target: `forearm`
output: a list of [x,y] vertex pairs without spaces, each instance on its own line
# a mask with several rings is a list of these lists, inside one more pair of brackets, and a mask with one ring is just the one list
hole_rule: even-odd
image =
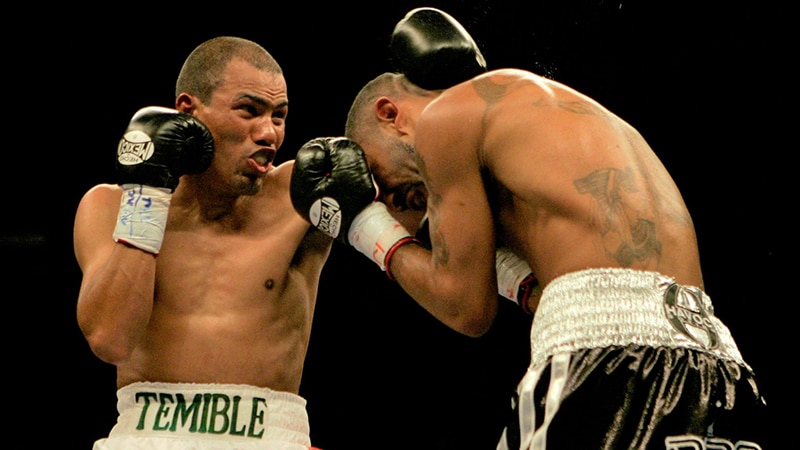
[[108,260],[90,276],[85,277],[80,290],[77,307],[77,317],[79,326],[91,348],[98,358],[110,364],[117,364],[127,359],[143,335],[149,322],[153,306],[155,271],[155,255],[121,244],[116,244]]
[[474,289],[468,286],[464,277],[447,273],[432,266],[431,251],[419,245],[404,245],[393,254],[388,264],[391,275],[416,302],[445,325],[463,334],[474,337],[480,336],[488,331],[496,315],[498,306],[496,290],[486,283],[478,283],[478,287]]

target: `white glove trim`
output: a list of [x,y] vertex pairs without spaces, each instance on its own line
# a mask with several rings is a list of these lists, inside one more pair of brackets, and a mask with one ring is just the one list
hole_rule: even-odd
[[533,289],[538,283],[530,267],[527,262],[505,247],[501,247],[496,250],[496,268],[498,288],[499,294],[508,299],[513,301],[522,307],[525,312],[531,314],[528,303],[529,298]]
[[387,253],[400,241],[412,235],[390,214],[384,203],[376,201],[371,203],[358,213],[351,223],[348,233],[348,242],[357,250],[375,262],[382,270],[386,272]]

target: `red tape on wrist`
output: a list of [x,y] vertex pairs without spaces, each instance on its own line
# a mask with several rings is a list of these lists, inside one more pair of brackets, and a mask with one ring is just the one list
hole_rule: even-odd
[[386,269],[386,275],[390,280],[395,281],[395,279],[391,273],[389,267],[391,258],[396,251],[396,250],[405,245],[413,243],[423,246],[420,240],[412,236],[407,236],[397,241],[388,251],[384,259],[384,266]]
[[525,313],[529,314],[533,314],[529,306],[528,301],[533,290],[539,283],[537,278],[531,274],[523,280],[520,284],[517,297],[521,307]]

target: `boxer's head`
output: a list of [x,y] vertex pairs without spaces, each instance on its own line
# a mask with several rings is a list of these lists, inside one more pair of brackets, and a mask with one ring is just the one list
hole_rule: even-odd
[[424,90],[411,83],[402,74],[384,73],[366,84],[358,94],[348,114],[344,135],[358,143],[363,148],[383,201],[390,207],[390,211],[402,222],[419,223],[426,209],[427,192],[417,165],[414,145],[415,125],[423,110],[440,92]]

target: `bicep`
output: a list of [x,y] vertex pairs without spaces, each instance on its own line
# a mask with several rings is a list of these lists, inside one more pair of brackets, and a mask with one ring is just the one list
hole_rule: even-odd
[[73,231],[73,248],[78,265],[86,278],[103,266],[108,259],[114,247],[113,233],[119,208],[120,194],[114,187],[101,185],[95,187],[84,195],[79,204],[75,215]]

